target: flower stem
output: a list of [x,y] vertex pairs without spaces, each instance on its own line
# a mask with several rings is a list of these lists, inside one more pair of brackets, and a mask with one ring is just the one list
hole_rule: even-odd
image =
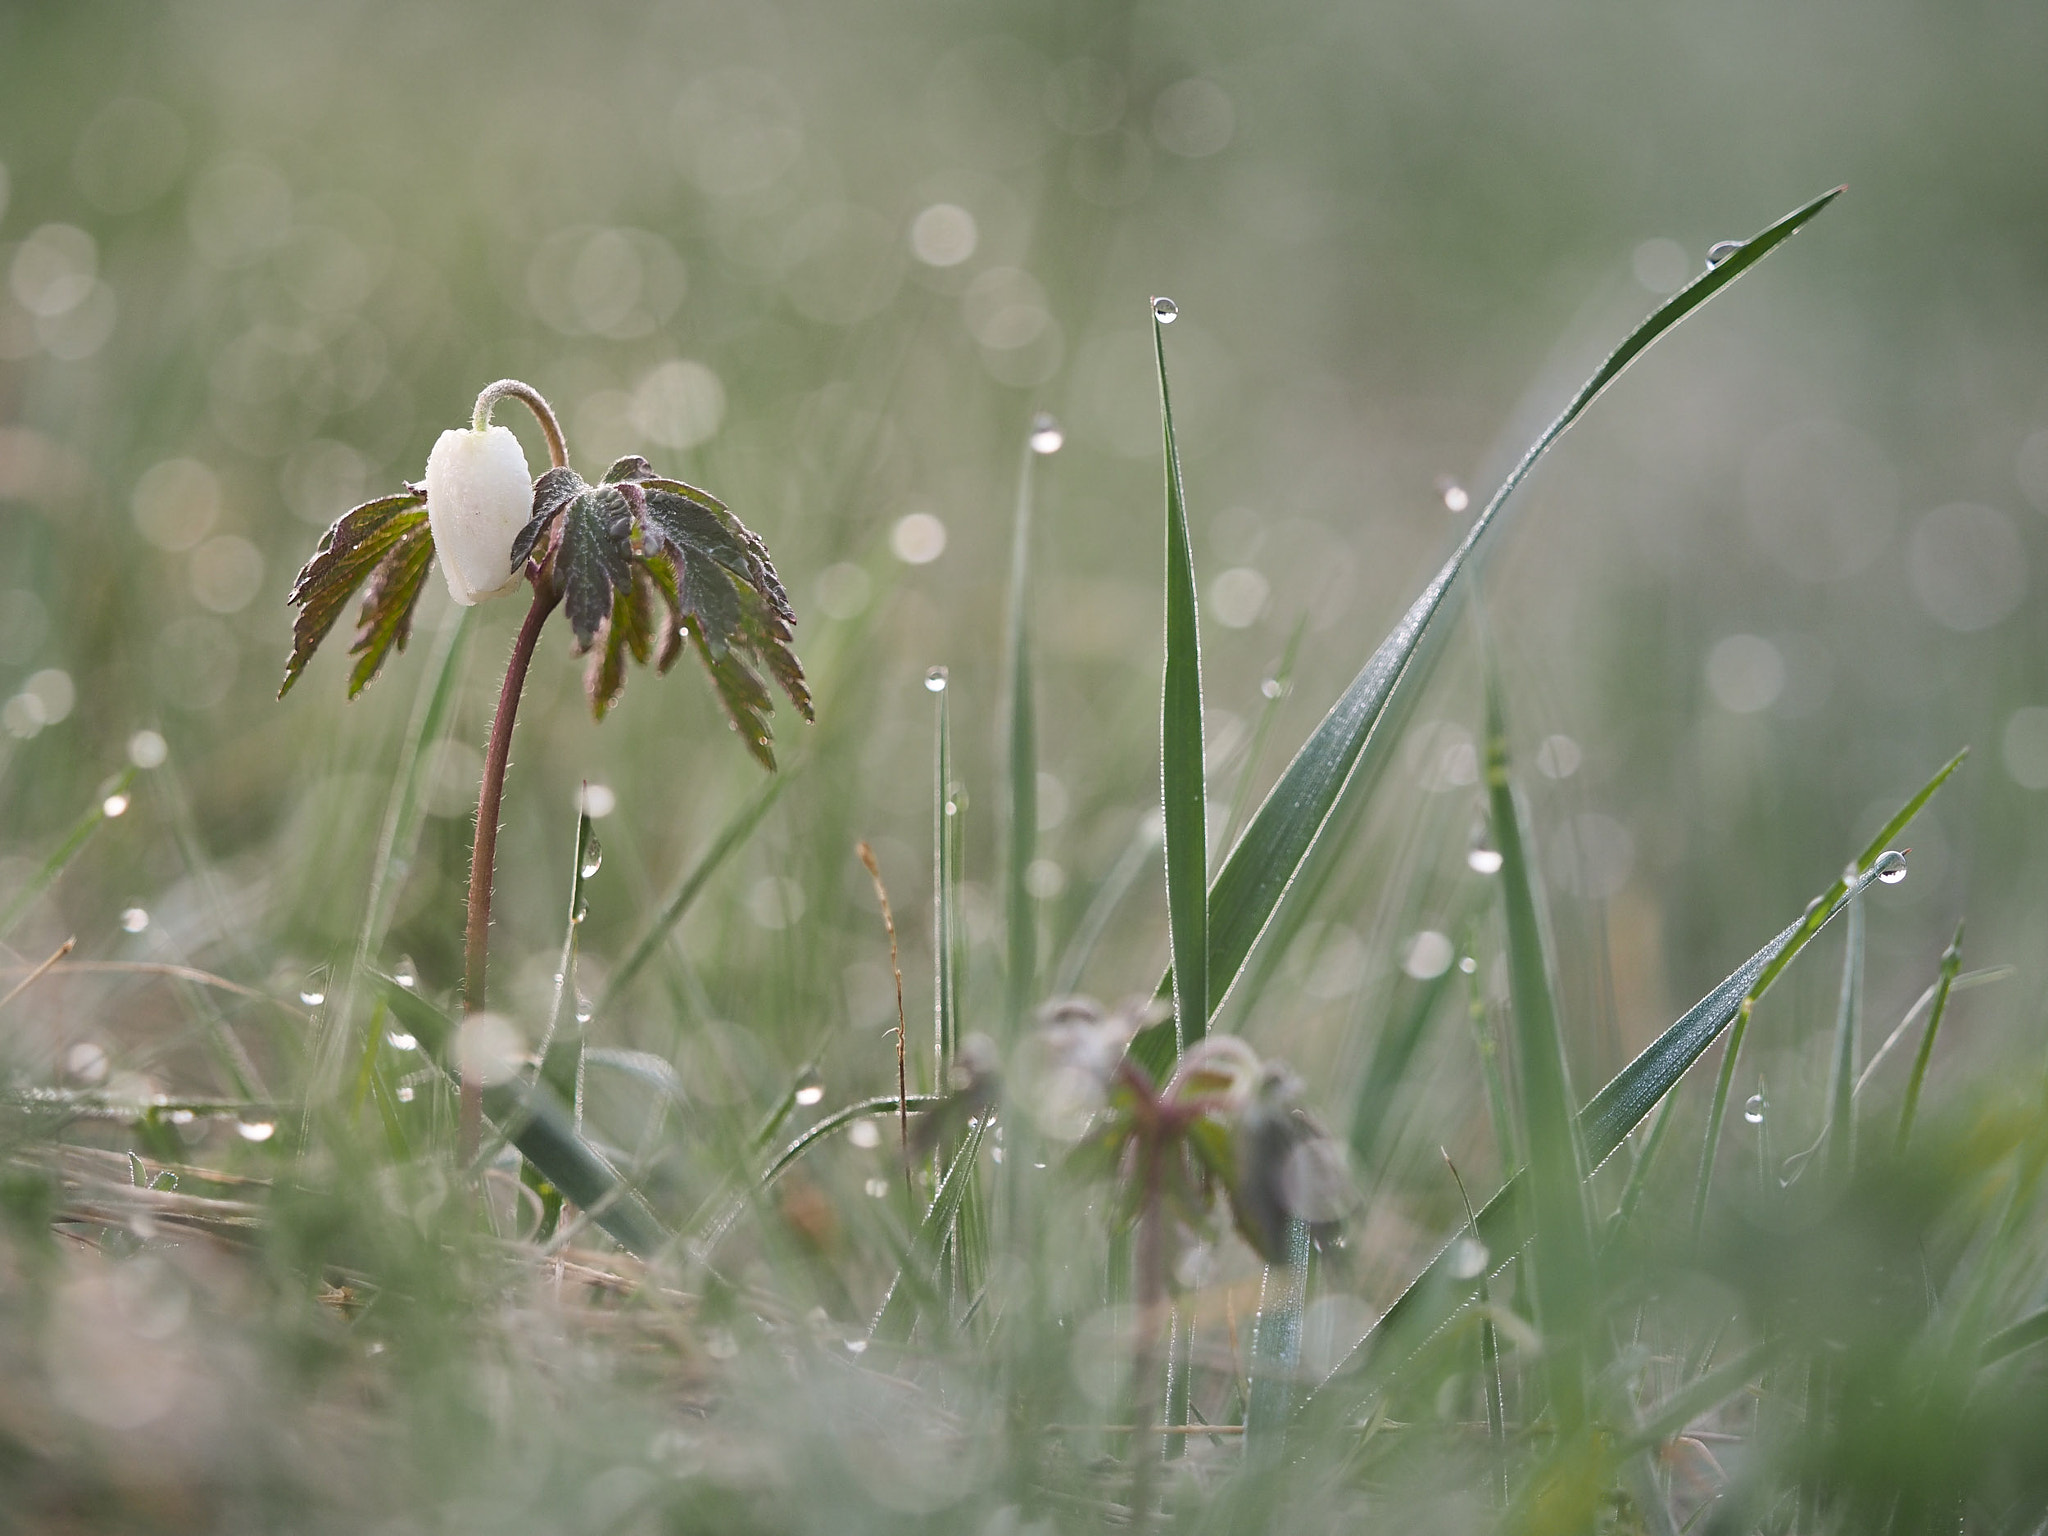
[[539,423],[546,440],[552,467],[566,467],[567,461],[565,441],[558,421],[549,405],[537,390],[519,380],[507,378],[491,383],[478,396],[473,413],[473,429],[480,431],[490,425],[493,410],[498,400],[514,397],[529,408]]
[[[512,732],[527,670],[544,624],[561,599],[549,573],[536,567],[532,579],[534,598],[514,643],[493,722],[480,786],[467,908],[464,993],[464,1012],[474,1014],[486,1008],[487,958],[497,835]],[[488,426],[495,403],[507,397],[517,399],[533,413],[545,436],[552,466],[559,468],[567,464],[565,439],[552,409],[538,391],[518,380],[502,379],[487,386],[477,397],[472,424],[477,431]],[[465,1062],[461,1066],[459,1153],[464,1166],[474,1161],[481,1139],[481,1080]]]

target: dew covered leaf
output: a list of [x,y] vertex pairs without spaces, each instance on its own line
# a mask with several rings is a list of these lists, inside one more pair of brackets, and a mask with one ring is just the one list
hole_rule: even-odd
[[294,623],[293,646],[278,697],[288,693],[354,593],[375,576],[363,611],[356,651],[365,657],[352,674],[351,697],[361,690],[391,650],[402,650],[409,633],[411,612],[433,553],[423,491],[411,490],[370,502],[346,511],[324,534],[314,554],[296,577],[287,602],[300,609]]
[[532,517],[515,538],[510,555],[510,569],[520,570],[534,552],[556,518],[570,501],[588,487],[572,468],[559,466],[546,471],[535,483]]
[[589,650],[612,613],[615,595],[631,585],[633,557],[625,536],[612,533],[612,526],[630,515],[625,495],[610,485],[578,492],[566,504],[555,571],[579,654]]

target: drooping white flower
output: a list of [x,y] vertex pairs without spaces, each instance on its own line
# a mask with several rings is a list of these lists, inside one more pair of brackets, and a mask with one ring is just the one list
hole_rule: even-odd
[[466,606],[513,589],[522,574],[511,567],[510,554],[515,537],[532,515],[533,482],[522,447],[510,429],[495,425],[480,429],[452,429],[442,432],[429,456],[425,474],[428,518],[440,564],[455,603]]

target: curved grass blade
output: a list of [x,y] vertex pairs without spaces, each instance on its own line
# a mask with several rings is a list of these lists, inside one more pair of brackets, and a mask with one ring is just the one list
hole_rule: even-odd
[[1165,867],[1176,1049],[1182,1052],[1205,1035],[1210,1012],[1208,975],[1210,947],[1203,711],[1196,583],[1163,344],[1164,325],[1155,304],[1153,326],[1162,415],[1166,497],[1165,634],[1161,729],[1161,784],[1165,839]]
[[1959,921],[1953,940],[1942,956],[1928,1023],[1923,1035],[1908,1084],[1896,1139],[1896,1148],[1902,1153],[1909,1140],[1936,1039],[1960,965],[1963,924]]
[[959,990],[964,948],[959,904],[961,815],[952,780],[948,675],[942,667],[929,674],[927,684],[936,694],[934,753],[933,855],[934,1047],[933,1086],[943,1087],[958,1043]]
[[[1877,881],[1879,855],[1954,771],[1966,754],[1958,753],[1893,817],[1859,860],[1853,887],[1842,877],[1810,905],[1805,915],[1784,929],[1706,995],[1606,1085],[1580,1113],[1579,1130],[1590,1170],[1596,1171],[1733,1020],[1746,1000],[1752,1003],[1844,906],[1852,890],[1858,894]],[[1374,1328],[1319,1387],[1359,1374],[1376,1354],[1381,1340],[1395,1338],[1425,1342],[1441,1327],[1415,1315],[1430,1303],[1455,1299],[1453,1309],[1464,1303],[1464,1293],[1449,1285],[1448,1243],[1390,1305]],[[1481,1241],[1498,1261],[1518,1251],[1527,1236],[1527,1183],[1518,1173],[1478,1212]]]
[[[651,1258],[667,1244],[669,1236],[651,1210],[611,1164],[578,1133],[570,1110],[545,1082],[516,1078],[483,1088],[483,1109],[513,1144],[565,1198],[583,1209],[600,1228],[640,1258]],[[390,977],[372,973],[372,983],[392,1013],[419,1042],[425,1053],[454,1081],[451,1062],[456,1027],[438,1007]]]
[[1492,833],[1502,860],[1499,877],[1505,919],[1521,1125],[1527,1142],[1528,1161],[1523,1176],[1529,1184],[1534,1228],[1534,1301],[1545,1339],[1544,1357],[1550,1380],[1552,1404],[1564,1435],[1573,1434],[1585,1422],[1595,1283],[1592,1240],[1585,1193],[1585,1168],[1532,867],[1520,829],[1521,816],[1513,785],[1499,681],[1490,659],[1486,668],[1486,770]]
[[901,1112],[920,1113],[936,1109],[945,1102],[943,1095],[909,1095],[902,1099],[892,1094],[868,1099],[846,1106],[822,1118],[793,1140],[770,1164],[760,1177],[763,1187],[773,1182],[816,1143],[860,1119],[895,1116]]
[[910,1255],[894,1281],[869,1334],[874,1339],[900,1343],[908,1339],[915,1325],[922,1300],[935,1293],[929,1279],[944,1258],[966,1190],[973,1180],[983,1133],[992,1115],[973,1121],[952,1158],[913,1240]]
[[597,1012],[609,1013],[622,997],[627,986],[650,961],[726,859],[749,839],[797,770],[790,770],[770,778],[748,803],[727,822],[709,846],[685,874],[654,920],[636,941],[624,960],[615,968],[598,1000]]
[[1979,1360],[1980,1366],[1989,1366],[2022,1351],[2048,1341],[2048,1307],[2031,1314],[1990,1337],[1983,1346]]
[[92,805],[72,826],[58,847],[23,885],[0,913],[0,940],[4,940],[38,897],[50,886],[83,848],[100,825],[109,818],[108,801],[121,796],[124,811],[126,797],[137,770],[129,766],[96,789]]
[[585,1014],[579,1005],[577,971],[581,925],[587,912],[586,881],[596,870],[602,855],[587,811],[579,809],[564,939],[556,977],[554,1002],[548,1027],[539,1048],[539,1075],[572,1108],[574,1123],[581,1127],[584,1097]]
[[[1516,463],[1453,552],[1329,711],[1274,786],[1222,866],[1211,888],[1208,987],[1212,1007],[1221,1003],[1319,836],[1354,782],[1368,783],[1392,750],[1376,729],[1403,682],[1425,680],[1431,657],[1417,655],[1460,572],[1509,499],[1543,455],[1603,391],[1647,348],[1799,230],[1844,190],[1840,186],[1790,213],[1741,245],[1665,302],[1617,347]],[[1163,1064],[1162,1025],[1135,1042],[1134,1052],[1150,1066]]]
[[1863,978],[1866,941],[1866,918],[1861,898],[1855,898],[1849,908],[1842,981],[1839,998],[1830,1085],[1830,1110],[1828,1120],[1828,1164],[1830,1178],[1838,1188],[1853,1170],[1855,1150],[1854,1092],[1863,1006]]
[[1014,1040],[1033,1003],[1037,966],[1037,916],[1025,879],[1037,851],[1037,753],[1029,607],[1034,448],[1027,441],[1021,462],[1013,535],[1006,656],[1009,716],[1004,745],[1008,771],[1008,839],[1004,872],[1007,933],[1006,1036]]

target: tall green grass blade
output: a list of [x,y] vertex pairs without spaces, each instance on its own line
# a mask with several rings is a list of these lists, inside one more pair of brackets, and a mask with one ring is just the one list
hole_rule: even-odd
[[660,949],[723,863],[751,837],[797,770],[787,769],[775,775],[724,825],[708,847],[684,875],[653,921],[636,941],[624,960],[615,968],[597,1004],[597,1012],[610,1014],[632,981]]
[[1677,1100],[1676,1095],[1666,1095],[1649,1135],[1632,1167],[1622,1195],[1603,1242],[1605,1248],[1612,1249],[1623,1240],[1632,1222],[1648,1183],[1648,1179],[1669,1128]]
[[932,1293],[927,1279],[943,1259],[965,1192],[974,1177],[981,1141],[989,1116],[973,1121],[950,1161],[912,1243],[910,1255],[896,1278],[870,1331],[873,1339],[899,1343],[908,1340],[916,1322],[923,1299]]
[[953,781],[949,711],[949,678],[944,668],[936,668],[928,677],[928,686],[935,685],[936,709],[934,748],[933,898],[934,1008],[935,1031],[932,1086],[942,1090],[958,1041],[958,1007],[962,937],[959,905],[961,809]]
[[1210,1014],[1209,975],[1210,935],[1203,710],[1196,582],[1163,343],[1164,324],[1155,304],[1154,336],[1162,416],[1165,471],[1165,636],[1161,726],[1161,778],[1174,1026],[1177,1049],[1182,1052],[1205,1035]]
[[1027,886],[1027,874],[1037,851],[1037,754],[1030,623],[1030,567],[1034,461],[1039,455],[1027,441],[1021,461],[1013,534],[1006,655],[1008,722],[1004,743],[1008,774],[1005,900],[1007,934],[1006,1037],[1015,1039],[1034,1002],[1037,965],[1037,914]]
[[[1608,1083],[1579,1114],[1579,1130],[1590,1170],[1597,1170],[1735,1018],[1745,999],[1753,1001],[1845,906],[1852,890],[1858,895],[1879,879],[1879,855],[1959,766],[1964,754],[1958,754],[1930,780],[1882,830],[1862,857],[1852,886],[1840,878],[1810,905],[1805,916],[1786,927],[1706,995]],[[1330,1376],[1325,1385],[1357,1375],[1373,1360],[1382,1339],[1427,1339],[1437,1327],[1417,1315],[1429,1302],[1464,1296],[1450,1285],[1447,1245],[1395,1299],[1372,1330]],[[1518,1173],[1479,1212],[1480,1237],[1496,1260],[1517,1252],[1527,1237],[1527,1183]]]
[[[1794,211],[1751,238],[1667,300],[1606,359],[1513,467],[1446,562],[1411,605],[1297,753],[1224,862],[1211,888],[1208,990],[1212,1007],[1221,1003],[1342,798],[1368,787],[1392,751],[1391,742],[1377,730],[1396,693],[1424,681],[1431,666],[1422,646],[1464,566],[1511,496],[1546,452],[1604,390],[1645,350],[1807,223],[1844,190],[1838,187]],[[1161,1025],[1133,1045],[1138,1058],[1157,1068],[1165,1058]]]
[[1745,998],[1738,1009],[1716,1077],[1700,1158],[1691,1217],[1692,1240],[1696,1249],[1703,1234],[1713,1174],[1717,1159],[1721,1129],[1724,1124],[1735,1073],[1754,1007],[1753,998]]
[[2048,1341],[2048,1308],[2043,1308],[1991,1336],[1984,1344],[1979,1358],[1981,1366],[1989,1366],[2020,1352]]
[[1830,1178],[1838,1185],[1853,1171],[1855,1151],[1854,1086],[1856,1080],[1861,1029],[1866,920],[1861,898],[1853,900],[1849,908],[1843,972],[1838,1008],[1830,1086],[1829,1143]]
[[[584,1210],[599,1227],[635,1255],[650,1259],[666,1245],[670,1235],[619,1172],[578,1133],[570,1110],[547,1083],[516,1077],[483,1089],[483,1111],[562,1196]],[[395,1017],[416,1037],[422,1049],[453,1082],[457,1079],[453,1060],[456,1026],[436,1005],[389,977],[372,972],[372,984]]]
[[[1596,1167],[1732,1019],[1743,1000],[1758,1002],[1794,958],[1842,908],[1853,883],[1859,893],[1878,878],[1875,866],[1891,845],[1967,757],[1967,747],[1943,765],[1870,841],[1853,866],[1810,903],[1806,914],[1718,988],[1604,1088],[1585,1112],[1594,1122],[1586,1139]],[[1722,1005],[1703,1014],[1711,1003]],[[1718,1136],[1718,1124],[1708,1134]]]
[[[363,979],[386,936],[411,869],[422,827],[424,785],[458,691],[470,637],[474,631],[474,607],[451,607],[442,621],[416,691],[379,832],[362,915],[355,938],[349,970],[341,980],[336,1005],[325,1018],[323,1033],[315,1052],[315,1073],[308,1104],[318,1102],[329,1084],[337,1087]],[[369,1046],[373,1051],[377,1035],[373,1024]]]
[[1909,1141],[1936,1040],[1960,966],[1963,923],[1959,921],[1952,942],[1942,956],[1928,1023],[1922,1037],[1909,1080],[1896,1139],[1897,1150],[1903,1152]]
[[101,824],[108,820],[107,803],[115,797],[122,797],[125,812],[125,798],[138,770],[130,766],[108,780],[95,791],[92,804],[71,827],[59,844],[0,911],[0,940],[7,938],[21,918],[81,851]]
[[572,1109],[575,1125],[582,1124],[586,1017],[580,1005],[577,972],[581,926],[587,912],[586,880],[597,872],[601,854],[589,814],[579,809],[563,944],[555,984],[555,995],[550,1021],[538,1051],[540,1075]]
[[[760,1181],[764,1186],[773,1182],[817,1143],[858,1120],[869,1118],[895,1118],[899,1111],[899,1099],[892,1094],[872,1098],[845,1106],[822,1118],[799,1135],[777,1155],[762,1174]],[[944,1102],[943,1096],[912,1094],[900,1104],[913,1114],[938,1109]]]
[[1307,1223],[1291,1219],[1288,1225],[1288,1264],[1266,1268],[1261,1290],[1262,1304],[1254,1332],[1245,1431],[1248,1454],[1277,1457],[1299,1393],[1302,1342],[1311,1237]]
[[1489,661],[1486,688],[1487,727],[1486,776],[1493,837],[1503,863],[1498,876],[1506,927],[1519,1105],[1528,1154],[1524,1177],[1529,1182],[1534,1226],[1534,1296],[1554,1406],[1562,1433],[1576,1433],[1587,1414],[1587,1368],[1596,1281],[1585,1189],[1585,1162],[1556,1009],[1545,935],[1511,773],[1504,710],[1497,676]]

